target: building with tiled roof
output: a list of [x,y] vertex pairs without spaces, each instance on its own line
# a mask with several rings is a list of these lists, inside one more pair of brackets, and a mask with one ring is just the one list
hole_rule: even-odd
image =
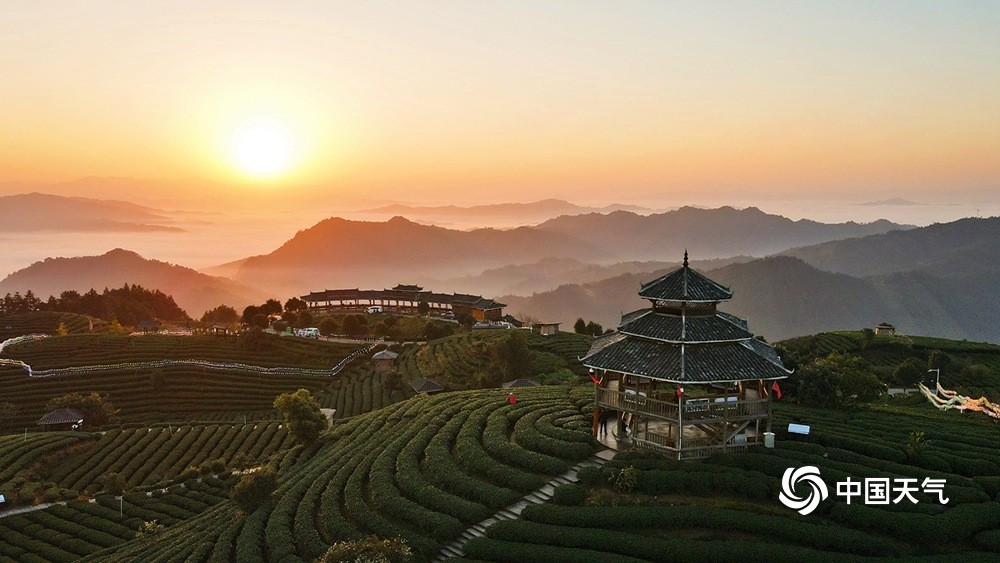
[[616,331],[596,339],[581,363],[590,368],[597,381],[594,431],[596,435],[601,410],[617,412],[636,445],[667,450],[681,459],[702,457],[718,452],[739,450],[764,443],[764,434],[770,431],[771,394],[780,388],[776,382],[790,374],[772,347],[753,336],[745,320],[717,310],[719,303],[732,297],[731,291],[690,268],[685,251],[683,267],[643,285],[638,295],[650,301],[651,307],[624,315]]
[[350,289],[337,289],[314,292],[301,296],[310,309],[336,311],[365,311],[368,307],[379,306],[386,312],[417,314],[420,302],[427,303],[431,314],[442,314],[450,311],[456,318],[467,313],[477,321],[500,321],[503,317],[503,309],[506,305],[480,295],[462,294],[447,294],[425,291],[421,286],[398,284],[391,289],[374,290]]
[[61,408],[47,413],[36,422],[36,424],[42,426],[47,430],[70,430],[79,427],[83,422],[84,417],[83,413],[76,409],[68,408]]

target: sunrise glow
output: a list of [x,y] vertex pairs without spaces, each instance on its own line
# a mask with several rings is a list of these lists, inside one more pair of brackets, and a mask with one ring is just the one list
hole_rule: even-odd
[[288,128],[278,121],[264,118],[255,118],[242,123],[233,135],[232,156],[238,167],[245,173],[260,178],[273,177],[287,170],[293,156],[294,140]]

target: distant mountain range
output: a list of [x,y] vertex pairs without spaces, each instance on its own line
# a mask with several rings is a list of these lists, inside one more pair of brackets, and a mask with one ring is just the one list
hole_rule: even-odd
[[[735,297],[721,308],[748,319],[752,329],[772,340],[831,330],[864,328],[886,321],[895,324],[901,333],[938,335],[952,338],[1000,342],[1000,270],[996,259],[1000,245],[1000,218],[960,220],[952,223],[828,243],[787,251],[784,255],[733,264],[703,272],[710,277],[731,287]],[[669,271],[660,271],[622,275],[592,283],[567,285],[528,297],[505,295],[497,299],[508,304],[508,310],[568,324],[580,316],[614,328],[622,313],[648,305],[636,295],[640,284]]]
[[386,222],[364,222],[333,218],[327,219],[308,229],[298,232],[293,238],[271,253],[246,259],[237,266],[234,278],[238,281],[281,290],[293,294],[302,294],[315,289],[364,286],[379,287],[411,282],[422,283],[429,278],[450,277],[483,270],[500,264],[529,263],[553,256],[588,261],[610,261],[614,256],[571,237],[546,233],[525,227],[508,230],[486,229],[460,231],[418,224],[401,217],[396,217]]
[[[328,218],[298,233],[271,253],[236,260],[209,270],[232,278],[212,276],[117,249],[101,256],[46,259],[12,274],[0,283],[0,294],[30,289],[43,298],[70,288],[80,291],[135,284],[169,293],[192,316],[223,303],[238,307],[270,297],[285,298],[315,290],[343,287],[382,288],[401,283],[417,283],[436,291],[480,293],[509,304],[508,311],[565,323],[567,329],[578,316],[613,328],[623,313],[646,305],[635,295],[640,285],[675,267],[687,247],[694,267],[734,289],[735,297],[723,309],[747,318],[754,330],[772,340],[830,330],[855,329],[888,320],[905,333],[934,335],[1000,342],[1000,262],[1000,218],[963,220],[917,228],[887,222],[826,224],[767,214],[755,208],[684,209],[645,216],[626,211],[558,217],[533,227],[463,231],[419,224],[399,216],[380,223]],[[156,209],[85,199],[75,209],[103,209],[105,219],[113,212],[144,223],[156,218]]]
[[615,204],[599,207],[587,207],[556,199],[549,199],[528,203],[507,203],[469,206],[465,207],[452,205],[444,206],[414,206],[398,204],[363,210],[358,213],[376,214],[411,217],[448,217],[459,216],[464,220],[475,218],[482,220],[484,224],[491,224],[495,220],[507,221],[513,219],[523,224],[541,221],[563,215],[574,215],[590,213],[609,213],[617,211],[626,211],[638,213],[651,213],[651,209],[635,205]]
[[[523,295],[547,291],[566,284],[581,284],[594,282],[625,274],[656,271],[679,266],[680,262],[672,263],[657,261],[640,262],[636,261],[602,265],[582,262],[571,258],[547,258],[530,264],[510,265],[489,269],[477,275],[472,275],[431,282],[432,286],[453,288],[454,291],[498,295],[508,294]],[[694,267],[711,269],[734,263],[752,261],[753,257],[739,256],[737,257],[693,262]]]
[[908,228],[891,222],[830,224],[792,220],[753,209],[737,210],[730,207],[709,210],[686,207],[676,211],[646,216],[624,211],[559,217],[534,227],[521,227],[509,230],[487,229],[460,231],[419,224],[399,216],[385,222],[363,222],[331,217],[300,233],[273,252],[213,268],[211,272],[229,274],[238,281],[285,292],[301,292],[326,287],[393,284],[405,277],[414,282],[446,280],[504,266],[524,266],[546,259],[558,259],[538,267],[558,266],[568,259],[587,264],[609,265],[625,261],[678,261],[685,247],[691,249],[695,260],[771,253],[815,242]]
[[77,197],[68,197],[37,193],[0,196],[0,232],[123,232],[182,231],[176,227],[163,225],[171,220],[158,210],[122,201],[102,200]]
[[677,260],[679,252],[686,248],[699,259],[722,258],[740,255],[764,256],[794,247],[913,228],[883,220],[865,224],[852,222],[829,224],[803,219],[795,221],[779,215],[768,214],[754,207],[743,209],[724,207],[713,209],[683,207],[673,211],[645,216],[622,211],[608,214],[593,214],[559,217],[536,226],[538,230],[577,238],[614,255],[621,260]]
[[177,304],[196,319],[206,310],[225,304],[241,309],[249,304],[262,302],[266,297],[261,293],[228,279],[210,276],[188,268],[159,261],[146,259],[134,252],[116,249],[99,256],[68,258],[50,258],[13,273],[0,282],[0,295],[16,292],[23,293],[30,289],[43,300],[67,290],[83,291],[120,287],[127,283],[140,285],[148,289],[157,289],[173,297]]

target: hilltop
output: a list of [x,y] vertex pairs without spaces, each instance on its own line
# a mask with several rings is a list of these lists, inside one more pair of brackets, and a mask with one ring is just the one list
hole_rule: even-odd
[[110,287],[120,287],[126,283],[159,290],[173,297],[178,305],[194,317],[200,317],[204,311],[223,304],[241,308],[251,303],[263,301],[265,296],[246,286],[225,278],[210,276],[185,267],[145,258],[134,252],[122,249],[114,249],[102,255],[71,258],[49,258],[10,274],[0,282],[0,294],[31,291],[42,300],[67,290],[82,292]]

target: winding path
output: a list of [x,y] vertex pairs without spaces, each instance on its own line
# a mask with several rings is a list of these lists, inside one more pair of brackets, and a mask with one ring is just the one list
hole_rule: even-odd
[[617,451],[610,449],[604,449],[590,458],[574,466],[568,471],[550,480],[542,487],[526,495],[519,501],[498,511],[491,517],[467,528],[458,539],[444,547],[440,553],[433,561],[438,562],[445,561],[453,557],[464,557],[464,547],[472,538],[485,536],[486,528],[500,521],[518,519],[525,508],[533,504],[541,504],[551,499],[555,488],[560,485],[579,482],[578,471],[584,467],[591,466],[600,467],[616,455]]

